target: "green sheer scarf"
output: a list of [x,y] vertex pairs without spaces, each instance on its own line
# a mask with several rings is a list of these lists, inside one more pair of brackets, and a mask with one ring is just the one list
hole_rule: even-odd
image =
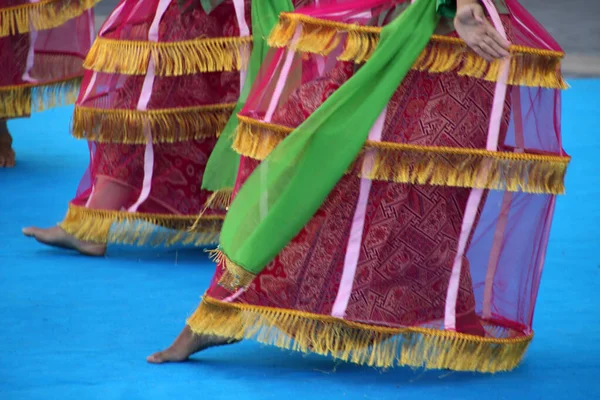
[[379,44],[369,61],[323,103],[310,117],[281,142],[250,176],[240,190],[230,207],[221,232],[220,252],[224,259],[227,270],[220,283],[233,288],[247,285],[305,226],[352,164],[361,150],[374,123],[428,42],[436,27],[439,19],[436,0],[416,0],[408,9],[382,30]]
[[252,85],[258,74],[261,65],[268,52],[267,37],[277,23],[280,12],[291,12],[294,8],[290,0],[253,0],[252,5],[252,18],[253,46],[245,84],[241,91],[239,99],[232,116],[224,128],[208,161],[203,178],[202,188],[214,192],[224,189],[231,189],[234,185],[239,164],[239,156],[232,148],[234,134],[238,123],[237,115],[242,109],[248,97]]

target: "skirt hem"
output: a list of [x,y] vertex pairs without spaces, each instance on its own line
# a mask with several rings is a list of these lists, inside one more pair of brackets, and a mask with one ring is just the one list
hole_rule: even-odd
[[[394,328],[353,322],[330,316],[292,310],[235,303],[228,303],[205,296],[195,312],[186,322],[194,333],[219,336],[238,340],[253,339],[261,343],[286,349],[329,356],[348,362],[382,368],[397,366],[423,367],[427,369],[445,369],[491,373],[511,370],[517,367],[523,357],[534,334],[503,338],[482,337],[450,331],[416,327]],[[510,333],[514,336],[515,332],[503,327],[489,325],[489,329]]]
[[195,216],[186,216],[167,214],[156,214],[110,210],[98,210],[70,204],[66,216],[59,226],[69,234],[83,241],[102,244],[112,243],[141,246],[147,245],[154,246],[171,246],[177,244],[200,246],[214,245],[218,243],[220,231],[224,217],[223,215],[205,215],[199,219]]

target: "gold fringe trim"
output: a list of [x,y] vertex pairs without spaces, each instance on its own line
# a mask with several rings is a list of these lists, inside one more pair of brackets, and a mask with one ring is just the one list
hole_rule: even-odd
[[145,144],[147,140],[145,133],[145,124],[149,124],[152,134],[153,143],[169,143],[210,138],[215,138],[224,128],[235,107],[235,103],[222,104],[141,111],[124,109],[106,109],[76,106],[73,121],[73,136],[84,139],[105,143]]
[[98,37],[87,56],[84,65],[86,69],[107,73],[133,75],[146,75],[149,60],[153,58],[156,68],[155,72],[159,76],[177,76],[220,71],[238,71],[245,67],[244,49],[250,49],[252,37],[234,37],[206,38],[175,42],[162,42],[132,41],[109,39]]
[[240,288],[245,288],[249,286],[256,276],[255,274],[247,271],[231,260],[219,249],[209,250],[211,260],[224,268],[223,274],[217,284],[231,291],[234,291]]
[[520,363],[534,335],[506,338],[479,337],[455,332],[424,328],[394,328],[357,323],[329,316],[291,310],[237,303],[227,303],[205,296],[197,309],[187,322],[194,333],[202,335],[214,335],[235,340],[254,339],[261,343],[285,349],[330,356],[348,362],[380,368],[388,368],[396,366],[424,367],[428,369],[445,369],[491,373],[513,370]]
[[197,226],[202,223],[203,218],[205,214],[208,209],[215,209],[228,210],[229,206],[231,202],[231,198],[233,189],[222,189],[212,193],[211,195],[205,203],[204,207],[200,213],[199,213],[190,229],[190,231],[196,230]]
[[0,118],[13,118],[27,116],[34,112],[39,112],[50,108],[73,104],[77,99],[79,92],[81,81],[81,76],[60,81],[48,82],[41,84],[29,84],[0,87]]
[[265,159],[278,144],[293,131],[293,128],[261,121],[238,114],[238,122],[232,147],[235,151],[244,156],[259,160]]
[[81,0],[77,1],[69,0],[41,0],[40,2],[19,5],[10,7],[0,8],[0,37],[27,33],[32,29],[36,31],[48,30],[59,26],[74,18],[78,17],[84,12],[92,8],[92,7],[101,0]]
[[231,204],[233,188],[227,188],[225,189],[221,189],[212,193],[208,199],[205,204],[205,209],[214,209],[227,210]]
[[405,183],[439,185],[457,187],[502,190],[513,192],[519,191],[540,194],[565,194],[564,179],[570,158],[558,156],[527,154],[507,152],[495,152],[482,149],[469,149],[439,146],[439,147],[389,143],[367,142],[367,151],[375,150],[375,165],[364,178]]
[[[402,183],[439,185],[457,187],[504,190],[516,192],[564,194],[564,178],[571,157],[490,151],[483,149],[476,149],[366,141],[362,154],[371,153],[374,158],[374,166],[366,176],[360,171],[359,176],[370,179]],[[264,122],[240,115],[233,148],[242,155],[257,159],[263,159],[294,129],[287,127]]]
[[[290,13],[282,13],[278,24],[271,33],[268,44],[273,47],[289,47],[296,51],[327,55],[342,43],[345,48],[338,58],[342,61],[365,62],[370,58],[377,46],[382,28],[343,23],[319,19],[300,14]],[[465,42],[458,38],[440,35],[432,35],[429,43],[411,69],[433,73],[455,72],[459,75],[482,79],[494,82],[498,80],[501,60],[496,60],[490,63],[469,49]],[[510,69],[507,83],[513,85],[563,89],[569,88],[561,75],[560,64],[565,53],[555,51],[538,49],[524,46],[511,45]],[[298,26],[303,31],[296,43],[291,43]]]
[[83,241],[103,244],[113,243],[142,246],[146,245],[157,246],[168,246],[178,244],[201,246],[217,244],[224,216],[204,216],[193,231],[189,229],[196,219],[195,217],[167,214],[132,213],[123,211],[91,209],[70,204],[64,220],[59,224],[66,232]]

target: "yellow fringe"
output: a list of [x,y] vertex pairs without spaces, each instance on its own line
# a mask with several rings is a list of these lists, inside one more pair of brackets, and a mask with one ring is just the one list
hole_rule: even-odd
[[285,126],[264,122],[238,114],[238,122],[232,147],[239,154],[259,160],[265,159],[278,144],[288,135],[294,130]]
[[[343,23],[319,19],[300,14],[290,13],[282,13],[278,24],[271,33],[268,44],[273,47],[289,47],[296,51],[327,55],[343,42],[344,49],[338,60],[362,63],[368,60],[377,46],[382,28]],[[455,72],[462,76],[467,76],[496,82],[499,76],[500,59],[489,63],[468,48],[465,42],[458,38],[433,34],[428,45],[423,51],[413,66],[413,70],[426,71],[432,73]],[[510,49],[510,68],[508,84],[513,85],[562,89],[569,88],[561,75],[560,64],[565,53],[522,46],[512,45]],[[302,29],[301,35],[294,44],[292,40],[298,27]]]
[[[505,338],[481,337],[449,331],[426,328],[393,328],[352,322],[330,316],[291,310],[237,303],[227,303],[205,296],[197,309],[187,322],[194,333],[202,335],[214,335],[235,340],[254,339],[261,343],[286,349],[329,356],[348,362],[382,368],[397,366],[424,367],[428,369],[445,369],[491,373],[511,370],[519,365],[534,335]],[[507,331],[504,327],[493,326],[498,330]]]
[[222,189],[217,191],[212,193],[212,194],[205,203],[204,207],[200,213],[199,213],[190,229],[190,231],[196,230],[197,226],[202,223],[205,214],[208,209],[215,209],[228,210],[231,201],[232,191],[234,189]]
[[[527,154],[438,146],[426,146],[396,143],[366,141],[362,155],[369,153],[374,156],[374,166],[366,176],[360,171],[359,176],[370,179],[402,183],[439,185],[457,187],[504,190],[516,192],[564,194],[564,180],[570,157],[562,156]],[[242,155],[257,159],[263,159],[294,129],[287,127],[264,122],[240,115],[233,148]]]
[[106,109],[76,106],[73,121],[73,136],[93,141],[132,144],[144,144],[147,140],[144,129],[145,124],[149,124],[152,134],[153,143],[172,143],[181,141],[196,140],[216,137],[225,126],[235,107],[235,102],[222,104],[141,111],[124,109]]
[[225,189],[221,189],[212,193],[208,199],[205,204],[205,208],[209,209],[214,209],[227,210],[231,204],[233,188],[227,188]]
[[223,71],[238,71],[245,67],[244,49],[250,49],[252,37],[234,37],[206,38],[175,42],[162,42],[132,41],[109,39],[98,37],[94,43],[84,63],[86,69],[107,73],[114,73],[130,75],[146,75],[148,63],[151,58],[155,61],[156,68],[155,72],[159,76],[177,76],[208,72]]
[[133,213],[113,210],[96,210],[70,204],[65,218],[59,225],[68,233],[83,241],[103,244],[114,243],[142,246],[147,245],[158,246],[179,244],[201,246],[217,244],[224,216],[204,216],[193,231],[189,230],[196,218],[195,216],[183,216],[168,214]]
[[51,108],[75,103],[78,97],[81,80],[81,76],[60,81],[48,82],[41,84],[29,84],[0,87],[0,118],[13,118],[27,116],[34,112],[42,111]]
[[10,7],[0,8],[0,37],[4,37],[12,35],[28,33],[32,29],[38,31],[51,29],[59,26],[72,19],[77,17],[100,1],[101,0],[81,0],[77,1],[69,0],[41,0],[40,2],[19,5]]
[[240,288],[247,288],[252,282],[257,275],[247,271],[227,257],[220,249],[208,250],[211,260],[224,268],[223,274],[219,280],[218,285],[222,286],[231,291],[234,291]]

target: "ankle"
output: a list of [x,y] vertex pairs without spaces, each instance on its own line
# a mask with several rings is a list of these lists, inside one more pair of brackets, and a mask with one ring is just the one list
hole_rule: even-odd
[[9,130],[3,130],[0,124],[0,144],[5,145],[12,146],[13,139],[12,138],[12,137],[8,131]]

